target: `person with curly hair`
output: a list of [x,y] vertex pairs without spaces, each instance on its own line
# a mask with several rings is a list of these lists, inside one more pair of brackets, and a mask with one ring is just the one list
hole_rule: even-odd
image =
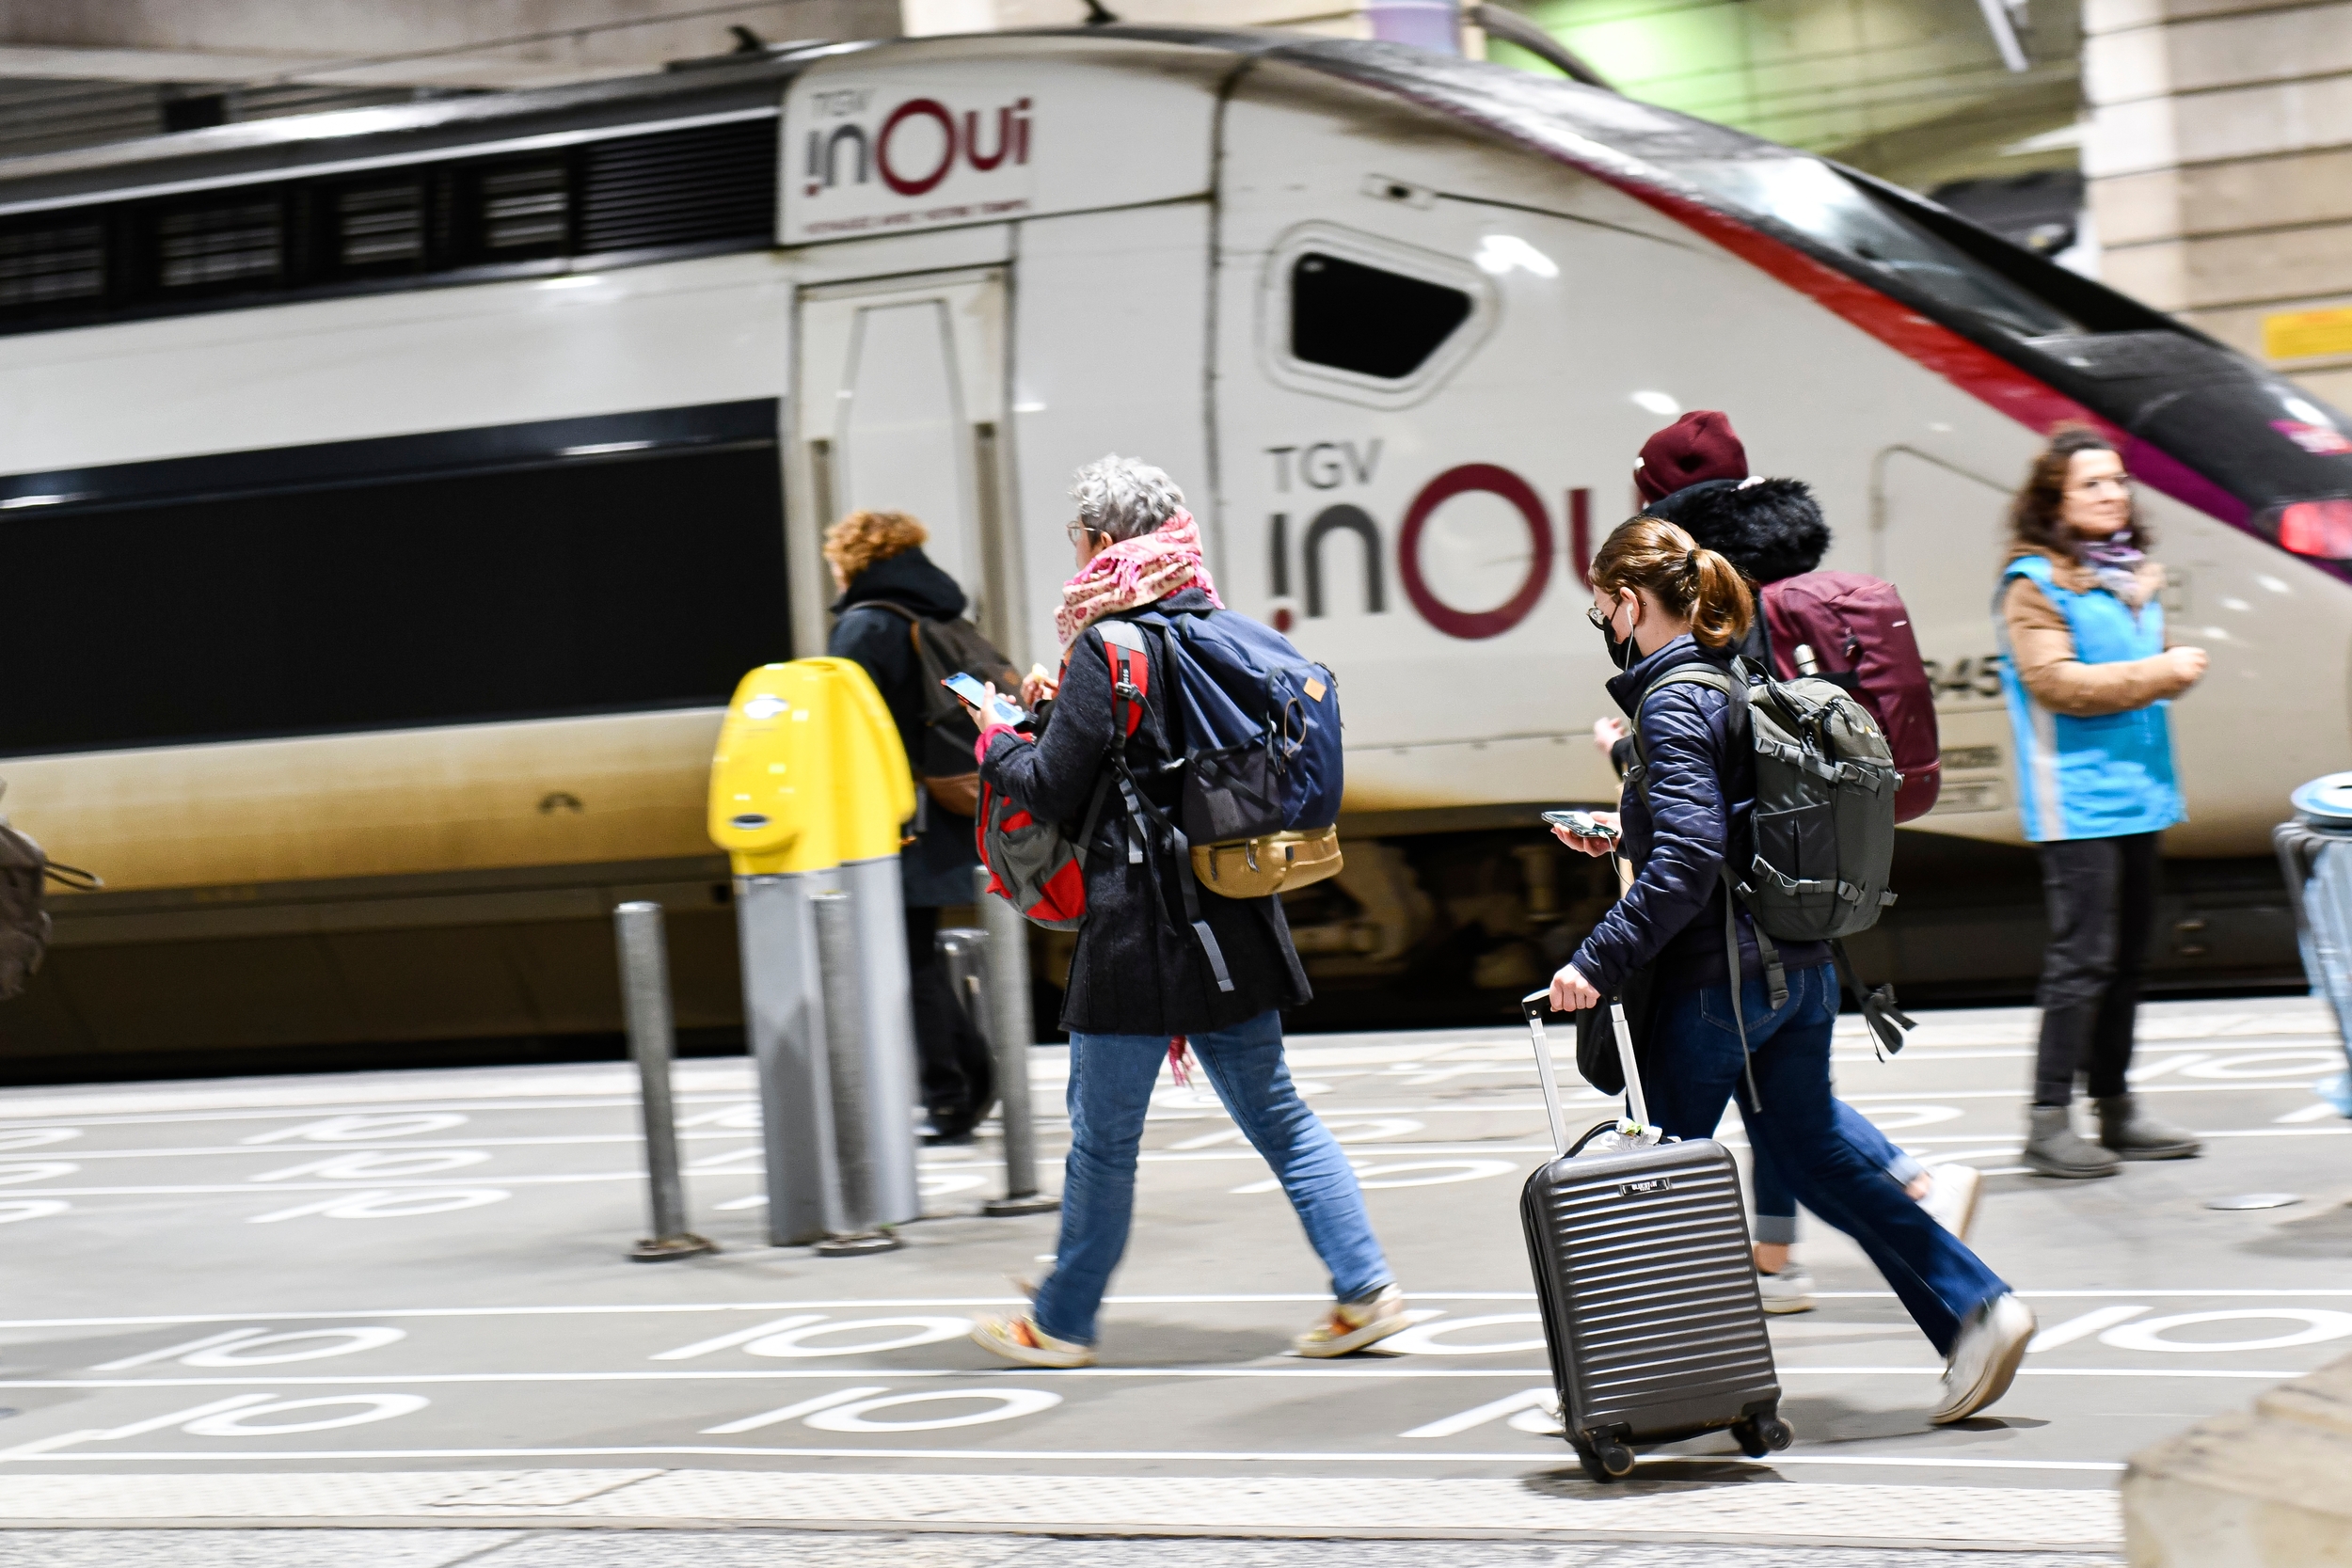
[[[964,591],[923,551],[929,532],[916,517],[895,511],[856,511],[834,523],[824,535],[823,552],[840,592],[831,610],[836,619],[828,645],[829,655],[855,659],[870,675],[895,721],[911,764],[920,772],[932,738],[925,721],[927,692],[911,619],[936,621],[962,616],[968,604]],[[919,807],[914,840],[899,854],[914,1025],[922,1089],[933,1143],[965,1143],[993,1102],[993,1068],[986,1042],[958,1002],[935,946],[940,909],[971,904],[978,857],[971,816],[957,816],[927,797]]]
[[[2123,459],[2108,437],[2084,425],[2057,428],[2010,508],[2011,544],[1994,605],[2004,691],[2012,725],[2022,829],[2041,853],[2051,935],[2036,1001],[2042,1010],[2025,1163],[2045,1176],[2082,1179],[2115,1175],[2122,1160],[2185,1158],[2201,1151],[2195,1135],[2148,1116],[2128,1089],[2138,997],[2157,900],[2158,833],[2187,816],[2175,775],[2167,708],[2206,672],[2203,649],[2169,646],[2160,594],[2164,570],[2147,556],[2154,539],[2137,510]],[[2084,1074],[2098,1119],[2096,1143],[2073,1131],[2071,1108],[2077,1074]]]

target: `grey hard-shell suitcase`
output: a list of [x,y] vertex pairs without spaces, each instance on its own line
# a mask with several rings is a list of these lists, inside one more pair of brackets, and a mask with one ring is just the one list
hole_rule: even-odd
[[1586,1473],[1597,1482],[1626,1476],[1635,1465],[1632,1445],[1669,1442],[1725,1428],[1751,1457],[1788,1448],[1794,1434],[1776,1411],[1781,1393],[1756,1279],[1738,1171],[1728,1150],[1713,1140],[1662,1141],[1650,1127],[1622,1005],[1610,1004],[1633,1118],[1598,1123],[1570,1146],[1543,1022],[1548,992],[1523,999],[1557,1157],[1530,1175],[1522,1191],[1521,1212],[1565,1432]]

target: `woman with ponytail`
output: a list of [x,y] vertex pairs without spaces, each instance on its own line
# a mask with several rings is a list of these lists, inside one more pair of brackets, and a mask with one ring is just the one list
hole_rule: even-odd
[[[1646,968],[1655,990],[1638,1042],[1650,1115],[1668,1136],[1710,1138],[1735,1091],[1746,1085],[1741,1115],[1751,1147],[1769,1157],[1801,1203],[1860,1243],[1948,1364],[1933,1423],[1958,1421],[2006,1392],[2035,1325],[2032,1315],[1965,1245],[1913,1201],[1884,1169],[1837,1132],[1829,1055],[1840,992],[1826,943],[1780,942],[1788,992],[1778,1008],[1769,1003],[1748,913],[1735,907],[1740,973],[1729,973],[1724,934],[1728,884],[1750,862],[1756,769],[1745,703],[1713,685],[1665,677],[1697,664],[1738,689],[1751,673],[1735,654],[1756,612],[1748,586],[1734,565],[1670,522],[1642,515],[1618,526],[1592,562],[1593,621],[1622,671],[1607,687],[1632,724],[1641,763],[1623,798],[1621,850],[1637,869],[1634,882],[1552,980],[1551,1006],[1565,1012],[1591,1007]],[[1565,843],[1593,855],[1610,852],[1608,842],[1559,833]]]

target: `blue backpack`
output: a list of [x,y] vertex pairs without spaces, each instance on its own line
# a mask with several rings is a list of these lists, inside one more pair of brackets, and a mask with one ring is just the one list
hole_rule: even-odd
[[1328,668],[1305,657],[1281,633],[1237,612],[1210,610],[1146,613],[1131,619],[1158,632],[1168,713],[1181,739],[1184,768],[1179,817],[1196,876],[1207,890],[1232,897],[1252,897],[1306,885],[1338,873],[1342,865],[1336,832],[1343,784],[1342,728],[1335,677]]

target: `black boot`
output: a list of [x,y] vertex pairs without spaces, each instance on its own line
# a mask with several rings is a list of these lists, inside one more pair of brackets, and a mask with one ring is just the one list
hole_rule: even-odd
[[2192,1157],[2201,1153],[2201,1142],[2193,1134],[2148,1116],[2137,1108],[2135,1096],[2127,1094],[2098,1099],[2094,1101],[2100,1129],[2099,1143],[2123,1160],[2151,1160]]

